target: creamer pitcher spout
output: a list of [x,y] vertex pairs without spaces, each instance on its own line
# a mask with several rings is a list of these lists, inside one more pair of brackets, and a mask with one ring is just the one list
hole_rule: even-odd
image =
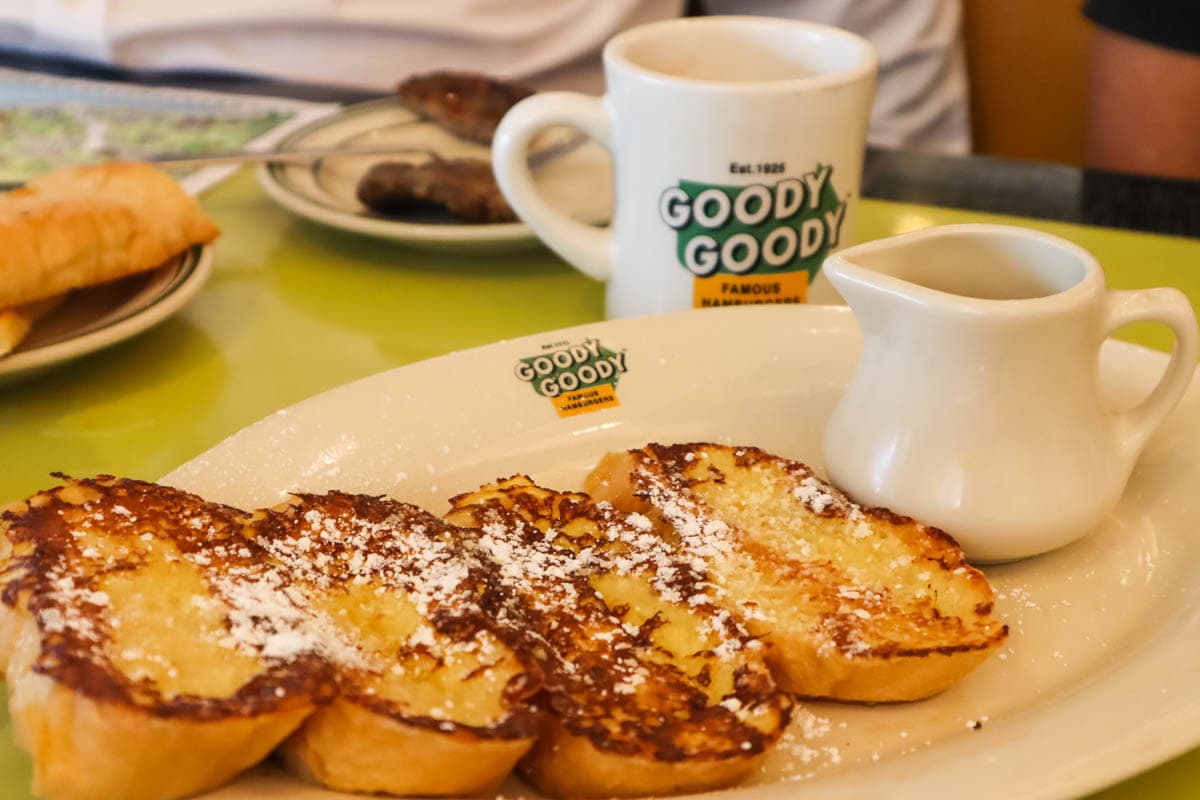
[[822,269],[831,284],[851,308],[861,329],[872,330],[890,326],[890,320],[898,305],[915,300],[911,295],[912,284],[896,276],[858,263],[862,245],[831,255],[824,263]]

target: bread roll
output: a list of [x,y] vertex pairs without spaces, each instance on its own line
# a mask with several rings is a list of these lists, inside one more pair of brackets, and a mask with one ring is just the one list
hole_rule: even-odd
[[61,169],[35,178],[22,187],[0,195],[0,309],[16,307],[82,287],[107,282],[156,267],[194,245],[212,241],[220,231],[174,179],[148,163],[109,163]]

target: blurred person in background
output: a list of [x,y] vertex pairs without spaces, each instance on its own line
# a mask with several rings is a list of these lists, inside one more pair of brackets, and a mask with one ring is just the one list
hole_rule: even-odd
[[808,20],[849,30],[871,41],[878,53],[880,69],[877,93],[872,113],[869,142],[877,146],[965,156],[971,148],[967,76],[963,45],[961,0],[699,0],[700,9],[712,14],[757,14]]
[[179,71],[248,74],[291,81],[387,92],[409,74],[447,69],[481,72],[545,89],[568,89],[598,94],[604,90],[599,52],[607,39],[626,28],[686,14],[751,14],[804,19],[848,29],[872,41],[880,56],[880,77],[869,140],[874,145],[965,155],[970,149],[966,76],[962,49],[960,0],[445,0],[207,0],[189,4],[145,0],[0,0],[0,48],[56,56],[147,72]]
[[486,73],[502,79],[525,82],[540,89],[568,89],[599,94],[604,88],[598,53],[607,39],[626,28],[683,14],[685,0],[202,0],[188,3],[165,0],[0,0],[0,48],[58,56],[141,71],[180,71],[249,74],[290,81],[388,92],[408,74],[448,69]]
[[1087,129],[1087,158],[1089,165],[1114,171],[1200,179],[1200,0],[1088,0],[1083,11],[1095,24],[1089,55],[1089,99]]

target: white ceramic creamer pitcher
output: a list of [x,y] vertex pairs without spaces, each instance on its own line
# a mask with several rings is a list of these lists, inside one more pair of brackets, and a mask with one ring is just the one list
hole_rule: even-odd
[[[1116,505],[1143,446],[1186,391],[1198,356],[1196,318],[1186,297],[1178,290],[1107,291],[1100,266],[1087,251],[1053,236],[1017,227],[954,224],[851,247],[826,259],[824,271],[851,307],[863,333],[863,349],[856,373],[832,415],[823,443],[829,477],[858,500],[889,508],[950,532],[974,561],[1010,560],[1052,550],[1089,532]],[[1129,411],[1108,409],[1099,391],[1099,346],[1119,326],[1146,320],[1168,324],[1176,338],[1175,350],[1161,380],[1145,400]]]

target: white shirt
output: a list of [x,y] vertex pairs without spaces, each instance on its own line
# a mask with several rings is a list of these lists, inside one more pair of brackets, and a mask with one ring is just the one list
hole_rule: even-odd
[[289,80],[388,91],[407,75],[441,68],[483,72],[503,78],[525,80],[541,88],[567,88],[599,94],[604,89],[598,54],[607,39],[625,28],[682,14],[682,0],[184,0],[0,0],[0,47],[59,54],[102,63],[147,70],[205,70],[266,75]]
[[967,78],[961,30],[962,16],[961,0],[705,0],[704,7],[709,13],[757,14],[804,19],[852,31],[871,41],[877,50],[881,69],[868,139],[874,145],[959,155],[968,154],[971,144]]
[[[684,0],[185,0],[0,0],[0,47],[55,53],[142,70],[206,70],[264,75],[288,80],[389,91],[406,75],[437,69],[461,69],[526,81],[539,88],[564,88],[598,94],[604,90],[599,54],[604,42],[621,29],[682,14]],[[961,0],[705,0],[708,13],[759,14],[807,19],[851,30],[872,41],[880,56],[880,78],[869,138],[873,144],[947,153],[967,153],[970,145],[966,79],[960,32]]]

